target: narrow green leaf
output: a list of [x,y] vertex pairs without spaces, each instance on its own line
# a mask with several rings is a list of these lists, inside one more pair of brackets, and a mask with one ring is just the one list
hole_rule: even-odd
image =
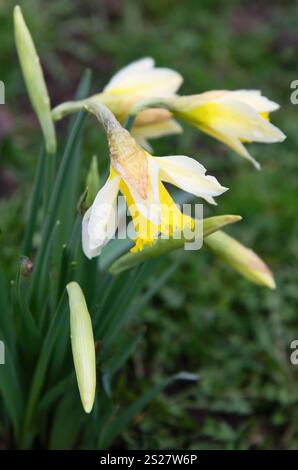
[[26,225],[24,237],[22,245],[22,253],[25,254],[30,255],[31,251],[33,234],[35,229],[37,216],[42,193],[45,175],[45,169],[46,157],[47,157],[44,146],[43,146],[40,152],[37,168],[35,175],[31,199],[28,221]]
[[[32,359],[37,350],[40,345],[41,338],[31,311],[30,310],[28,304],[28,281],[23,278],[19,269],[15,283],[17,300],[19,308],[18,309],[18,318],[15,319],[20,321],[20,333],[18,336],[18,344],[20,347],[21,353],[24,356],[30,355]],[[30,341],[27,340],[30,338]]]
[[30,292],[30,298],[32,301],[34,294],[40,274],[46,251],[46,249],[50,239],[50,234],[52,230],[57,213],[57,209],[65,187],[65,180],[68,171],[71,165],[73,155],[79,140],[84,120],[85,113],[81,112],[76,118],[72,131],[68,140],[67,141],[64,154],[56,177],[55,182],[49,203],[46,217],[43,225],[42,234],[42,241],[35,261]]
[[[0,393],[4,402],[7,411],[13,424],[16,437],[18,438],[20,431],[21,420],[24,408],[23,393],[19,379],[19,374],[15,363],[13,359],[13,355],[7,343],[5,343],[5,364],[0,365]],[[2,339],[1,331],[0,333],[0,339]]]
[[111,293],[112,292],[117,279],[113,276],[108,273],[103,273],[100,279],[100,283],[99,283],[97,292],[97,296],[95,300],[94,313],[93,317],[94,319],[95,325],[98,325],[98,320],[101,316],[103,312],[104,307],[106,304]]
[[71,372],[71,373],[57,383],[45,393],[45,394],[40,400],[38,404],[38,409],[43,411],[49,408],[60,396],[65,394],[65,390],[67,386],[67,385],[70,381],[72,385],[72,389],[76,388],[75,387],[75,380],[76,380],[74,371]]
[[123,366],[132,355],[144,334],[144,328],[140,328],[138,332],[128,332],[123,335],[117,338],[117,343],[113,347],[113,351],[108,359],[104,361],[103,370],[103,374],[107,374],[110,378]]
[[43,210],[44,214],[46,214],[51,194],[53,187],[55,177],[56,169],[56,155],[52,155],[46,154],[48,155],[45,155],[46,164],[45,173],[44,183],[43,194]]
[[[75,100],[82,101],[84,102],[87,97],[89,93],[91,82],[92,77],[92,73],[91,69],[87,68],[84,72],[76,90],[75,96]],[[75,121],[76,117],[75,115],[74,115],[70,117],[67,131],[67,138],[69,137],[70,133]],[[76,112],[77,112],[81,111],[84,107],[84,105],[80,107],[79,107]],[[52,111],[52,116],[53,120],[55,120],[53,116],[53,109]]]
[[44,340],[43,344],[35,370],[29,394],[25,416],[23,433],[25,442],[27,441],[26,434],[30,429],[31,423],[38,399],[42,390],[47,370],[53,349],[58,335],[61,330],[61,325],[63,324],[64,316],[66,309],[66,296],[65,292],[59,304],[53,317],[49,328]]
[[196,381],[200,378],[197,375],[184,372],[181,372],[162,381],[150,389],[142,396],[131,405],[124,410],[120,415],[110,421],[103,431],[101,439],[101,445],[103,449],[109,448],[116,438],[132,420],[137,415],[163,390],[172,383],[178,380],[187,380]]
[[[45,306],[47,295],[49,289],[50,283],[50,272],[52,257],[53,246],[58,233],[60,228],[60,221],[57,221],[53,228],[52,232],[50,236],[49,241],[45,250],[42,266],[40,270],[39,277],[35,276],[33,277],[31,285],[32,290],[35,292],[35,307],[37,311],[40,312],[43,305]],[[39,313],[39,322],[42,322],[40,313]]]
[[12,310],[8,297],[8,284],[5,279],[3,270],[1,266],[0,267],[0,325],[0,329],[3,335],[1,339],[3,340],[12,347],[14,340],[15,333],[14,330],[14,324]]
[[113,285],[113,288],[103,307],[101,315],[97,323],[97,337],[104,340],[106,344],[110,343],[119,333],[122,327],[126,324],[129,317],[129,313],[128,310],[133,300],[145,284],[154,270],[153,264],[148,262],[131,270],[129,274],[122,275],[117,278],[117,282]]
[[[128,283],[128,287],[124,289],[124,293],[119,295],[120,301],[115,312],[107,312],[108,314],[109,323],[105,330],[104,338],[106,342],[110,342],[117,338],[122,329],[129,324],[132,318],[150,299],[158,290],[170,277],[175,271],[180,261],[175,262],[169,267],[163,270],[163,263],[159,260],[151,260],[142,265],[134,277],[132,273],[133,281]],[[149,280],[158,271],[160,274],[158,280],[154,280],[152,286],[143,293],[143,289]]]
[[131,248],[132,248],[134,244],[132,240],[128,239],[114,239],[109,242],[103,249],[101,254],[98,259],[100,270],[103,271],[107,270],[112,263],[121,256],[125,253]]
[[150,288],[141,295],[139,300],[129,307],[130,311],[130,315],[132,316],[148,303],[150,300],[160,289],[168,280],[174,273],[182,260],[174,261],[174,262],[162,272],[159,271],[160,273],[157,279],[155,279]]
[[[59,208],[57,208],[58,218],[63,221],[61,229],[61,237],[57,242],[58,247],[64,244],[68,244],[72,231],[73,223],[74,225],[77,212],[77,204],[79,196],[78,188],[79,184],[80,174],[81,148],[81,138],[80,138],[71,158],[71,164],[64,179],[64,189],[59,201]],[[92,74],[88,68],[83,74],[75,94],[75,99],[84,99],[88,95],[90,87]],[[72,116],[69,120],[67,131],[67,135],[66,142],[70,139],[71,132],[76,120],[76,116]]]
[[[145,246],[143,250],[135,253],[128,253],[119,258],[118,260],[113,263],[109,270],[114,275],[118,274],[146,260],[154,257],[158,257],[169,252],[183,247],[186,242],[191,242],[191,240],[186,240],[183,238],[178,239],[171,239],[167,240],[163,239],[159,239],[151,246]],[[211,217],[203,220],[203,236],[205,237],[218,230],[226,225],[234,223],[242,219],[240,216],[232,215],[222,215],[224,216]]]
[[81,409],[79,405],[79,399],[77,395],[73,393],[72,386],[75,386],[71,380],[64,388],[64,393],[55,407],[53,411],[52,424],[50,431],[49,450],[59,450],[72,449],[75,445],[78,439],[81,430],[84,417]]
[[89,171],[87,177],[86,183],[87,189],[87,195],[85,203],[87,209],[92,205],[95,198],[100,187],[100,180],[98,168],[98,163],[96,155],[94,155],[91,160]]

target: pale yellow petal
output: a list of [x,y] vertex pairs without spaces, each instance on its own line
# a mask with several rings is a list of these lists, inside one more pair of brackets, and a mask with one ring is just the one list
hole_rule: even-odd
[[248,105],[252,108],[259,113],[269,113],[279,109],[280,106],[275,102],[262,95],[260,90],[248,90],[242,89],[244,90],[228,91],[226,97],[236,101],[239,101]]
[[206,174],[206,168],[197,161],[196,160],[186,156],[171,156],[167,157],[153,157],[158,163],[160,171],[160,177],[162,181],[168,182],[190,193],[208,200],[208,202],[213,202],[212,197],[219,196],[228,189],[222,186],[221,186],[215,177]]
[[125,67],[115,75],[104,89],[104,92],[107,92],[111,94],[135,94],[142,98],[157,97],[166,97],[175,94],[182,83],[183,79],[179,73],[169,68],[160,68],[154,67],[154,60],[147,58],[135,62]]

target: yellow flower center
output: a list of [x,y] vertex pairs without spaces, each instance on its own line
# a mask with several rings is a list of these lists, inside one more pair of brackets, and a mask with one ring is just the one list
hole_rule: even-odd
[[[193,230],[195,221],[191,217],[182,213],[175,203],[167,190],[161,181],[159,181],[159,191],[161,210],[161,223],[158,225],[154,223],[139,212],[129,189],[123,179],[121,177],[120,184],[120,190],[124,196],[133,222],[136,234],[135,245],[130,251],[135,252],[142,250],[147,245],[151,246],[155,243],[158,237],[164,238],[183,237],[184,230]],[[111,166],[110,177],[119,176],[118,172]]]

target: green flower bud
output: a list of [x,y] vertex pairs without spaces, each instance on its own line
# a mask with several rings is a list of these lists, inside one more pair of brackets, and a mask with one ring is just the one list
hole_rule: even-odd
[[233,238],[221,231],[218,231],[204,239],[204,243],[218,256],[223,259],[226,263],[252,282],[273,289],[276,287],[273,275],[267,266],[254,252],[243,245]]
[[14,22],[16,46],[23,74],[29,96],[33,107],[38,117],[43,133],[46,144],[47,151],[52,154],[56,152],[56,138],[55,129],[51,115],[50,101],[41,66],[31,35],[27,27],[22,14],[21,8],[17,5],[14,9]]
[[95,347],[92,325],[91,320],[86,303],[84,295],[79,285],[75,282],[71,282],[66,287],[69,296],[70,318],[70,326],[72,351],[78,386],[83,407],[86,413],[90,413],[94,403],[96,384],[96,370]]

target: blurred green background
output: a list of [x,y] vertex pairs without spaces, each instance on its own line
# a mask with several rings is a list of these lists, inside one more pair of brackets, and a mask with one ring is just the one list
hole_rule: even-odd
[[[298,222],[296,217],[298,158],[297,106],[290,103],[290,83],[298,77],[298,3],[293,1],[253,1],[186,0],[179,2],[164,0],[125,1],[121,0],[27,0],[20,3],[41,57],[53,105],[72,97],[83,70],[89,66],[93,71],[93,92],[100,90],[115,71],[129,62],[144,56],[153,56],[158,65],[175,68],[186,78],[181,92],[186,94],[215,89],[257,88],[282,106],[271,118],[289,136],[283,144],[249,146],[252,153],[261,163],[264,171],[258,172],[248,163],[222,145],[192,129],[187,128],[181,138],[171,137],[153,142],[156,154],[183,154],[196,157],[230,190],[221,197],[217,208],[206,208],[205,213],[217,215],[227,213],[241,214],[244,220],[228,231],[256,250],[276,274],[277,288],[274,292],[250,284],[205,251],[187,253],[180,268],[135,321],[147,325],[143,341],[126,370],[119,376],[115,394],[120,405],[134,399],[151,383],[162,376],[184,370],[198,373],[201,379],[196,386],[171,387],[142,414],[117,442],[116,447],[154,449],[172,448],[199,449],[298,448],[298,366],[290,365],[291,341],[298,338],[298,293],[297,284]],[[16,252],[24,226],[26,214],[24,204],[28,199],[41,138],[36,119],[29,104],[16,55],[12,27],[12,0],[0,0],[0,78],[6,84],[6,106],[0,106],[0,226],[4,237],[1,246],[1,257],[7,270],[13,272],[15,268]],[[105,143],[96,126],[90,125],[84,141],[85,167],[89,165],[91,154],[98,154],[101,168],[106,166]]]

